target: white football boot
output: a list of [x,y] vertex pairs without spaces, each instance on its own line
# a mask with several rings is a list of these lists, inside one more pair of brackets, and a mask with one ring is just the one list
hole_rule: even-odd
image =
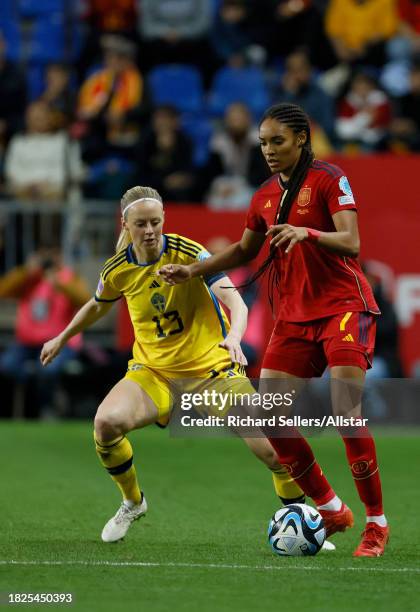
[[124,537],[132,523],[146,514],[148,508],[144,495],[140,503],[130,507],[125,501],[123,501],[117,513],[107,522],[102,531],[101,537],[104,542],[116,542]]
[[336,546],[331,542],[327,540],[325,540],[321,548],[320,552],[329,552],[334,551],[336,550]]

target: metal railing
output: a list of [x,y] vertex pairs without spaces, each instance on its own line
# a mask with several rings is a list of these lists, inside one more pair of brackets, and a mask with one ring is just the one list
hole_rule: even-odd
[[17,265],[22,264],[34,250],[45,243],[58,242],[61,246],[65,262],[83,267],[83,261],[90,257],[102,259],[109,257],[114,248],[116,230],[117,208],[115,202],[98,200],[78,200],[62,202],[28,202],[17,200],[0,200],[0,243],[2,251],[0,274],[3,274]]

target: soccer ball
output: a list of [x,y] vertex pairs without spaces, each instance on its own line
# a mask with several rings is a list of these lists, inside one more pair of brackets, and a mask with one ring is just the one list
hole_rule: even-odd
[[316,509],[305,504],[293,504],[280,509],[276,512],[270,521],[268,531],[268,541],[275,554],[282,556],[297,556],[314,555],[318,553],[324,543],[326,536],[323,520],[321,516]]

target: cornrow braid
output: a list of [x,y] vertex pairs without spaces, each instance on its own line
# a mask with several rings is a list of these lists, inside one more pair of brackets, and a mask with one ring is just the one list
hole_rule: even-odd
[[[314,156],[311,145],[311,139],[309,119],[305,112],[298,105],[287,103],[280,103],[269,108],[264,114],[260,122],[260,126],[266,119],[273,119],[288,126],[296,134],[302,132],[306,132],[306,141],[303,146],[299,160],[289,180],[285,186],[286,190],[283,193],[276,208],[273,224],[286,224],[292,204],[300,190],[309,170],[314,158]],[[277,248],[269,250],[271,252],[259,268],[243,286],[247,286],[264,276],[267,271],[269,272],[268,282],[269,290],[269,300],[272,311],[274,310],[274,287],[279,288],[279,280],[276,268],[273,265],[273,261],[279,257]]]

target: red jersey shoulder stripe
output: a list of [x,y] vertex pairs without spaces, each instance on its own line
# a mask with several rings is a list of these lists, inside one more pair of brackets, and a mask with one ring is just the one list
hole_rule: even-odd
[[341,168],[333,164],[319,160],[315,160],[312,164],[312,168],[316,170],[324,170],[334,178],[338,178],[340,176],[345,175]]

